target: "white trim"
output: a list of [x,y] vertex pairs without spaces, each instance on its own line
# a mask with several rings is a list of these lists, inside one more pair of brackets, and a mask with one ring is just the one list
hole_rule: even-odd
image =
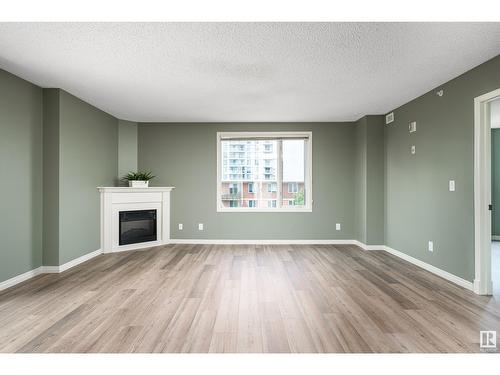
[[222,140],[231,139],[237,139],[258,138],[262,139],[283,138],[306,138],[312,136],[312,131],[279,131],[271,132],[273,131],[255,132],[244,132],[217,132],[218,138]]
[[97,187],[97,188],[99,192],[116,193],[134,193],[141,192],[139,193],[160,192],[169,192],[176,188],[174,187],[146,187],[142,188],[122,187]]
[[63,272],[82,263],[102,254],[102,251],[103,250],[99,249],[97,250],[79,257],[70,261],[59,266],[59,273]]
[[[382,245],[368,245],[356,240],[342,240],[330,239],[308,240],[231,240],[209,239],[171,239],[169,244],[214,244],[237,245],[330,245],[354,245],[368,251],[376,250],[385,251],[408,262],[458,285],[469,290],[475,291],[477,287],[476,282],[473,283],[427,263],[412,257],[395,249]],[[47,273],[60,273],[102,254],[100,249],[85,255],[59,266],[43,266],[12,278],[0,283],[0,290],[6,289],[40,274]]]
[[[233,207],[235,208],[227,207],[222,207],[216,212],[227,213],[235,213],[239,212],[252,213],[281,213],[285,212],[292,213],[308,212],[312,212],[312,208],[249,208]],[[265,199],[268,201],[274,200],[279,201],[276,199]],[[290,207],[295,207],[294,205]]]
[[31,270],[19,275],[6,280],[0,283],[0,291],[9,288],[34,277],[43,273],[42,268],[43,267],[38,267],[38,268]]
[[[312,174],[312,131],[306,131],[286,132],[216,132],[216,177],[217,181],[216,192],[216,210],[221,213],[238,212],[258,212],[262,213],[273,212],[284,212],[291,213],[312,212],[312,207],[314,202],[313,197]],[[306,161],[304,165],[305,171],[305,179],[304,183],[306,195],[305,208],[298,208],[294,207],[285,209],[281,207],[282,194],[280,194],[281,184],[277,183],[277,208],[245,208],[239,207],[237,208],[223,207],[221,199],[221,141],[228,139],[243,139],[246,138],[257,138],[265,139],[276,138],[280,139],[287,138],[302,138],[307,139],[306,146]],[[280,170],[282,163],[278,161],[278,174],[280,174]],[[282,157],[280,150],[278,150],[278,158]],[[277,180],[280,181],[280,175]]]
[[58,266],[41,266],[42,273],[61,273],[80,264],[89,260],[103,253],[101,249],[97,250],[79,257],[63,264]]
[[417,266],[423,269],[469,290],[474,290],[473,283],[434,266],[387,246],[383,245],[368,245],[356,240],[339,240],[331,239],[309,240],[232,240],[210,239],[171,239],[170,244],[200,244],[243,245],[331,245],[355,245],[366,251],[385,251],[391,254]]
[[331,239],[307,240],[286,240],[288,239],[280,240],[268,240],[264,239],[254,240],[221,239],[220,239],[171,239],[169,244],[210,244],[233,245],[269,245],[273,244],[278,245],[330,245],[356,245],[359,243],[355,240],[337,240]]
[[462,287],[472,291],[473,289],[473,283],[434,266],[420,260],[412,257],[406,254],[385,245],[385,251],[389,253],[413,264],[421,268],[454,283]]
[[[100,220],[101,248],[103,253],[108,253],[133,250],[143,248],[163,245],[169,243],[170,231],[170,194],[174,187],[140,188],[133,189],[129,188],[112,188],[97,188],[100,192],[100,201],[101,207]],[[120,211],[133,211],[135,210],[156,210],[157,214],[156,220],[157,230],[157,239],[153,241],[124,245],[119,245],[119,215]]]
[[368,251],[377,250],[385,250],[385,245],[368,245],[356,240],[354,240],[356,245],[363,249],[364,250]]
[[0,291],[14,286],[18,284],[41,274],[56,273],[60,273],[65,271],[80,264],[89,260],[97,256],[102,254],[101,248],[97,250],[92,252],[84,255],[80,257],[58,266],[41,266],[35,269],[26,272],[22,274],[9,279],[4,281],[0,283]]
[[483,295],[488,295],[492,293],[491,282],[491,211],[488,210],[488,206],[491,202],[491,128],[489,118],[489,103],[500,96],[500,88],[480,96],[474,98],[474,217],[475,251],[475,272],[474,289],[475,293]]

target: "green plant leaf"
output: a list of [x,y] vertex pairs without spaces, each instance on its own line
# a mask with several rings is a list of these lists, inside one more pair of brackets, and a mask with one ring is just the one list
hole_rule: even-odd
[[151,173],[153,172],[141,172],[137,171],[139,172],[130,172],[128,173],[124,176],[122,178],[123,181],[148,181],[156,177]]

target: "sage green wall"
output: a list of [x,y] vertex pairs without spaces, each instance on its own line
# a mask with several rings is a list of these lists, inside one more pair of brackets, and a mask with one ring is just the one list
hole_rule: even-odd
[[58,89],[43,89],[43,265],[54,266],[59,265],[59,184],[60,154],[59,146],[60,142],[59,135],[60,111],[59,100],[60,97]]
[[365,116],[352,125],[356,128],[355,133],[356,150],[355,161],[355,207],[354,212],[356,227],[355,239],[369,245],[384,245],[384,211],[385,207],[384,186],[384,137],[383,116]]
[[384,116],[366,116],[367,122],[367,133],[366,158],[367,158],[366,179],[366,244],[373,245],[385,245],[385,229],[384,225],[385,207],[385,189],[384,130]]
[[[206,123],[200,124],[140,123],[138,135],[139,143],[138,151],[139,169],[150,170],[159,177],[151,181],[153,186],[175,186],[172,196],[171,225],[171,238],[209,239],[353,239],[355,228],[353,211],[354,203],[354,187],[355,129],[351,123],[251,123],[225,124]],[[313,132],[313,194],[314,204],[312,213],[216,213],[216,131],[300,131]],[[201,222],[205,224],[205,231],[198,231],[196,225]],[[342,223],[342,231],[335,231],[335,222]],[[178,223],[184,223],[184,231],[178,231]]]
[[59,263],[62,264],[100,248],[100,200],[96,186],[114,186],[117,179],[118,163],[118,120],[112,116],[60,89],[60,131],[59,212]]
[[0,174],[2,178],[0,185],[0,238],[0,282],[41,266],[42,262],[42,89],[3,70],[0,70]]
[[[386,158],[386,245],[470,281],[474,279],[473,156],[473,130],[474,114],[473,101],[475,97],[500,87],[500,55],[416,99],[394,110],[395,121],[385,127]],[[417,121],[417,131],[409,135],[408,124],[412,121]],[[456,192],[448,192],[448,182],[453,178],[456,182]],[[429,239],[434,241],[434,253],[427,250]],[[410,155],[410,145],[416,145],[416,155]],[[445,94],[440,98],[435,92],[441,88]]]
[[491,161],[492,173],[491,172],[492,190],[491,188],[493,210],[492,213],[492,235],[500,236],[500,129],[492,129],[491,138],[491,143],[492,157]]
[[355,239],[364,243],[366,243],[367,234],[366,221],[366,206],[367,182],[366,178],[367,166],[367,118],[363,117],[354,123],[355,129],[355,145],[356,149],[355,158],[355,183],[354,187],[355,195],[354,209],[355,227]]
[[119,120],[118,125],[118,177],[120,178],[130,171],[137,171],[137,123],[123,120]]

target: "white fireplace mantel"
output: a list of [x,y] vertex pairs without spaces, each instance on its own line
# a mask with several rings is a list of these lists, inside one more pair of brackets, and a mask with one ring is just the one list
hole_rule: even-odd
[[[123,251],[162,245],[169,243],[170,237],[170,193],[175,187],[155,187],[141,188],[119,187],[97,187],[100,193],[101,211],[101,248],[104,253]],[[119,245],[119,211],[148,210],[154,208],[157,212],[157,241],[144,242],[135,244]]]

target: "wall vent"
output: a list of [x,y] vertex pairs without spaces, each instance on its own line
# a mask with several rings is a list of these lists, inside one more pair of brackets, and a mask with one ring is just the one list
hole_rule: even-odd
[[389,124],[393,122],[394,120],[394,113],[392,112],[388,114],[387,114],[385,118],[386,125],[387,124]]

